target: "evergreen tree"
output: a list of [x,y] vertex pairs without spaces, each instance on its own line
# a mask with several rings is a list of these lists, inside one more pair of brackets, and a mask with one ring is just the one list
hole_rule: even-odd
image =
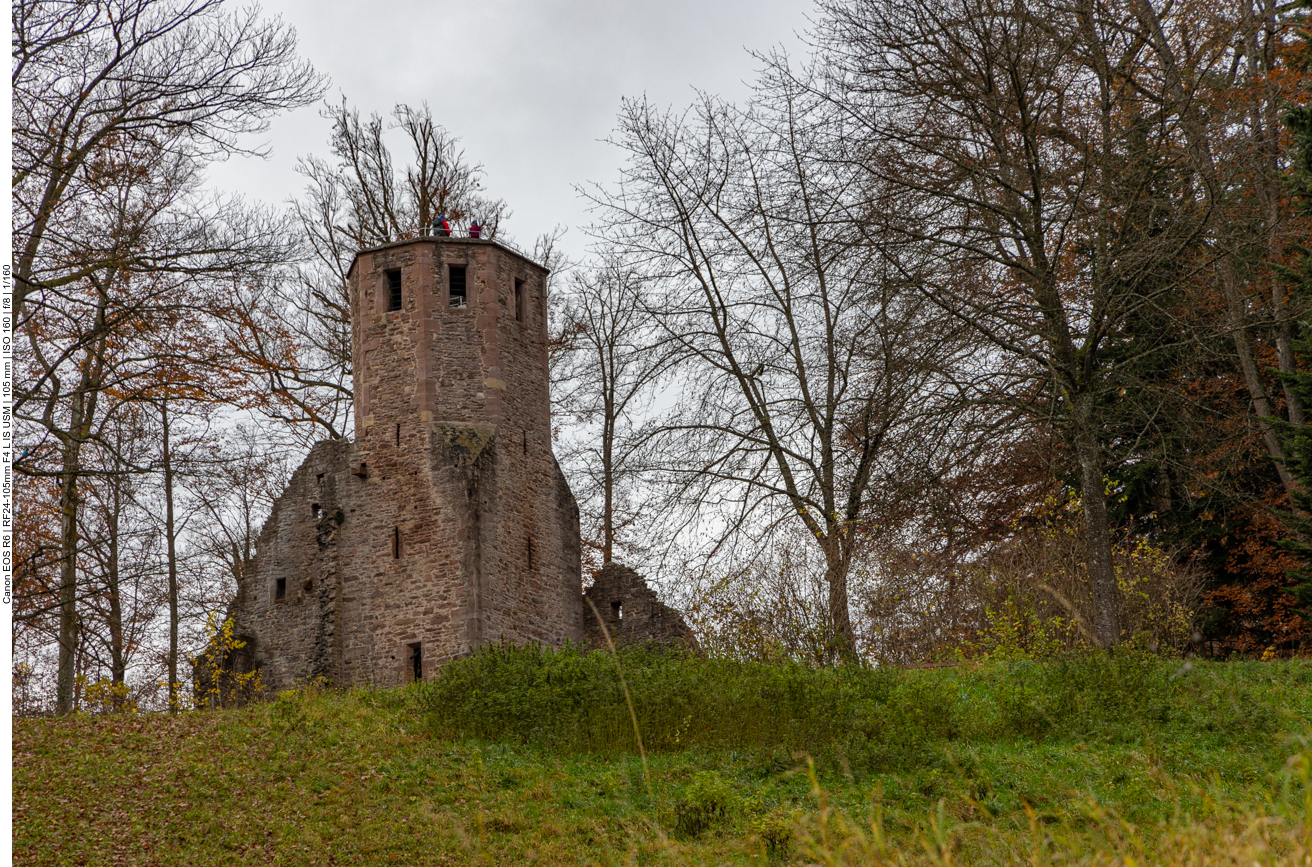
[[[1305,619],[1312,623],[1312,424],[1294,425],[1285,423],[1283,427],[1289,470],[1299,482],[1299,489],[1293,496],[1295,512],[1286,519],[1293,536],[1283,545],[1302,560],[1302,565],[1289,573],[1295,583],[1289,590],[1297,599]],[[1299,371],[1284,376],[1306,405],[1312,406],[1312,250],[1301,243],[1293,250],[1295,263],[1281,269],[1289,284],[1293,296],[1301,302],[1295,351],[1301,362]],[[1312,105],[1307,104],[1289,109],[1283,120],[1295,137],[1290,174],[1291,187],[1301,215],[1312,217]],[[1304,66],[1312,65],[1312,31],[1305,27],[1301,35],[1303,44],[1294,63]],[[1304,1],[1303,8],[1312,8],[1312,3]]]

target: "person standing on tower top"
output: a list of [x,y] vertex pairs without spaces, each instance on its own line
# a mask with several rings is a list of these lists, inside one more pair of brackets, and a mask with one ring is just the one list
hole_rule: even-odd
[[473,239],[478,239],[481,235],[481,227],[476,220],[471,222],[469,229],[469,237]]
[[446,237],[450,237],[451,233],[450,227],[445,214],[441,214],[435,219],[432,227],[434,235]]

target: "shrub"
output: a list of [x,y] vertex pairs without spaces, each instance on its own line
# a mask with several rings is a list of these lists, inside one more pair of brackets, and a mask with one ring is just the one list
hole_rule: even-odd
[[[931,683],[919,673],[882,668],[814,668],[793,662],[764,663],[705,658],[646,648],[622,648],[616,657],[607,653],[500,646],[488,648],[444,667],[424,689],[421,701],[437,734],[495,739],[509,737],[559,750],[582,752],[635,751],[637,746],[629,700],[646,750],[673,751],[695,747],[744,749],[795,764],[804,753],[835,767],[846,763],[863,770],[916,762],[933,753],[933,743],[951,732],[954,696],[949,685]],[[621,667],[628,690],[627,698],[618,675]]]
[[734,798],[733,790],[713,771],[703,771],[695,774],[692,780],[674,806],[674,826],[677,833],[690,837],[697,836],[728,817]]
[[[1045,658],[1093,644],[1090,625],[1094,610],[1089,582],[1081,500],[1075,497],[1063,502],[1051,497],[1010,538],[998,544],[988,557],[963,573],[963,607],[974,612],[973,618],[962,612],[965,622],[974,620],[972,636],[958,644],[957,654],[974,658]],[[1202,585],[1198,573],[1143,536],[1128,534],[1116,540],[1112,547],[1121,638],[1165,655],[1179,655],[1188,649]]]
[[95,714],[106,714],[111,713],[134,714],[138,712],[138,703],[129,686],[125,683],[102,678],[93,683],[87,683],[85,676],[78,675],[78,685],[84,687],[81,708],[84,712]]
[[769,853],[778,856],[785,855],[795,839],[798,816],[792,811],[780,808],[772,811],[754,823],[753,830],[760,838]]
[[438,736],[509,739],[567,753],[637,752],[633,716],[647,752],[672,752],[698,748],[738,750],[767,775],[800,765],[808,755],[823,769],[863,774],[912,771],[939,763],[945,743],[1007,738],[1042,738],[1132,742],[1166,726],[1206,736],[1213,732],[1232,738],[1266,739],[1279,723],[1278,715],[1219,664],[1190,664],[1167,660],[1128,646],[1109,651],[1069,651],[1047,660],[1014,659],[933,671],[861,667],[815,668],[793,662],[766,663],[704,658],[644,648],[623,648],[616,654],[503,646],[489,648],[443,667],[433,680],[409,690]]
[[205,631],[206,648],[199,656],[191,659],[195,692],[195,703],[198,708],[210,708],[240,706],[264,694],[261,671],[254,667],[242,672],[243,663],[252,663],[246,643],[237,637],[233,620],[227,617],[221,621],[213,612],[207,615]]

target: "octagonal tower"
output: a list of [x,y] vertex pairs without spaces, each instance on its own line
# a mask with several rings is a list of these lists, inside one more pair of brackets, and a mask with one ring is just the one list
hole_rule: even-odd
[[296,472],[261,533],[255,567],[241,583],[234,609],[238,632],[251,640],[267,687],[275,690],[312,676],[339,683],[394,684],[429,675],[434,666],[491,641],[562,643],[583,639],[578,508],[552,454],[547,362],[546,269],[508,247],[491,240],[424,237],[359,252],[349,270],[354,380],[354,443],[321,442]]

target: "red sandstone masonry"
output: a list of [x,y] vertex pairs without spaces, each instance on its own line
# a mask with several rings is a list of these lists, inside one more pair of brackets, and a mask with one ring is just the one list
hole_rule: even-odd
[[638,572],[612,561],[598,572],[593,583],[584,594],[585,643],[590,647],[601,648],[607,647],[606,634],[614,644],[657,644],[694,650],[698,647],[694,634],[678,612],[664,605]]
[[[410,647],[421,645],[424,671],[485,643],[503,640],[557,645],[583,639],[577,507],[551,452],[547,371],[546,367],[545,269],[492,241],[442,238],[410,241],[361,252],[350,271],[355,392],[355,442],[318,445],[295,475],[262,532],[257,560],[233,607],[239,633],[251,639],[268,688],[278,690],[315,675],[340,683],[397,684],[411,678]],[[468,307],[449,307],[449,269],[453,265],[466,267]],[[402,309],[388,311],[387,273],[401,271]],[[514,280],[523,280],[524,316],[515,315]],[[274,599],[278,580],[286,581],[286,599]]]
[[[349,274],[355,399],[354,442],[320,442],[293,476],[260,535],[256,563],[241,585],[232,610],[238,633],[249,641],[268,690],[281,690],[316,676],[338,684],[396,685],[412,678],[411,647],[421,646],[423,673],[480,645],[502,641],[556,645],[584,640],[578,508],[551,451],[545,287],[547,270],[493,241],[427,237],[358,253]],[[466,267],[468,307],[449,307],[450,267]],[[401,310],[389,311],[388,273],[401,271]],[[516,315],[514,281],[523,281],[523,314]],[[278,582],[285,582],[286,598],[276,599]]]

